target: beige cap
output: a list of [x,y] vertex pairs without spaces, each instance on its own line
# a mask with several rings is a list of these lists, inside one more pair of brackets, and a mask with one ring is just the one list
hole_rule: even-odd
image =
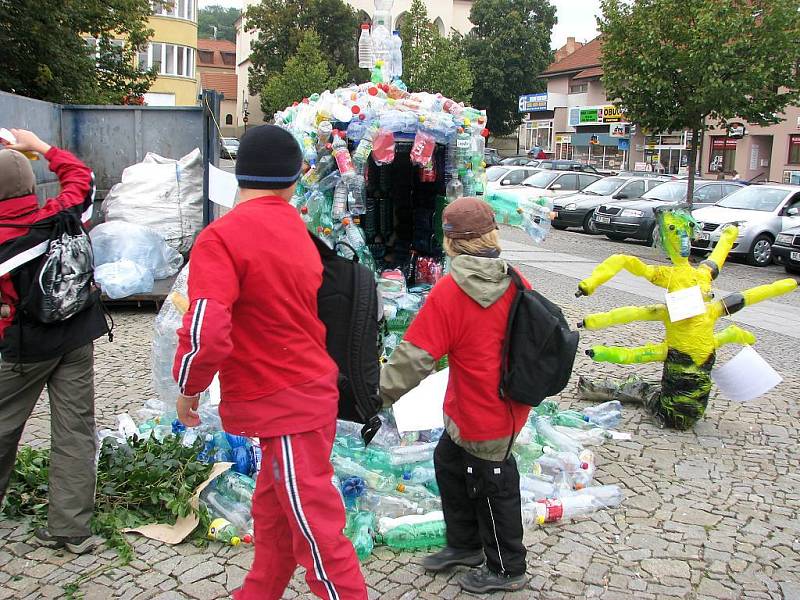
[[15,150],[3,149],[0,152],[0,201],[13,198],[30,195],[35,192],[36,180],[29,160],[21,153]]
[[493,210],[488,203],[476,197],[460,197],[445,208],[443,215],[443,228],[445,236],[452,239],[475,239],[498,228]]

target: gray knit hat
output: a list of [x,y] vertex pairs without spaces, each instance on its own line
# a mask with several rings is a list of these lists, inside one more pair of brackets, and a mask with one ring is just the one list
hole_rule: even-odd
[[0,152],[0,201],[30,195],[35,192],[36,180],[29,160],[21,153],[15,150],[3,149]]

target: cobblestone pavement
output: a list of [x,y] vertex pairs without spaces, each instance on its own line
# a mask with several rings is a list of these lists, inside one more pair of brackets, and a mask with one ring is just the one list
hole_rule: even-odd
[[[633,440],[599,447],[597,480],[604,484],[619,484],[627,491],[623,506],[578,521],[531,530],[526,534],[531,580],[527,590],[495,598],[714,599],[745,598],[800,599],[800,462],[798,446],[800,382],[798,342],[780,334],[754,330],[759,339],[756,349],[784,376],[784,382],[765,398],[744,405],[713,397],[706,418],[690,432],[661,431],[636,407],[625,410],[621,429],[633,433]],[[214,545],[201,550],[188,543],[172,547],[135,537],[136,560],[124,567],[114,567],[115,555],[111,550],[82,558],[33,546],[26,524],[0,521],[0,598],[64,598],[66,584],[77,583],[84,599],[220,599],[240,584],[252,559],[252,550]],[[100,342],[96,351],[98,426],[109,426],[120,411],[134,411],[152,394],[149,382],[150,345],[153,311],[126,311],[115,312],[118,328],[114,343]],[[397,554],[383,547],[363,566],[372,598],[393,599],[470,597],[459,590],[453,574],[429,576],[417,564],[420,554]],[[644,302],[641,297],[615,290],[602,290],[590,298],[574,299],[575,280],[532,268],[522,269],[538,289],[562,305],[570,321],[578,321],[584,313]],[[640,324],[584,334],[575,373],[659,375],[658,367],[595,366],[582,353],[592,343],[631,345],[662,338],[660,325]],[[651,260],[657,256],[652,250],[632,244],[622,245],[572,232],[554,232],[545,247],[595,260],[618,251],[635,252]],[[740,264],[730,264],[719,285],[736,290],[784,276],[780,269],[757,270]],[[49,415],[46,401],[39,404],[28,424],[23,441],[32,444],[47,444]],[[299,570],[285,598],[311,597]],[[562,395],[563,404],[581,407],[572,384]],[[503,236],[521,243],[525,237],[505,229]],[[800,292],[786,302],[800,307]],[[720,363],[736,351],[728,348],[721,353]]]

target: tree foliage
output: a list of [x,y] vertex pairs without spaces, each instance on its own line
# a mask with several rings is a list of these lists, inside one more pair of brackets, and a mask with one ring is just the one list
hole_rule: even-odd
[[[800,17],[797,0],[692,0],[681,2],[670,0],[603,0],[599,25],[603,40],[604,84],[609,98],[616,98],[629,119],[652,133],[693,130],[695,145],[700,131],[708,126],[707,118],[722,123],[736,118],[763,125],[780,122],[784,107],[800,100],[797,64],[800,60]],[[696,165],[694,146],[690,151],[690,165]],[[690,199],[695,168],[690,168]]]
[[318,37],[323,59],[327,63],[329,71],[335,73],[341,66],[349,79],[355,80],[359,75],[356,57],[357,37],[359,30],[359,23],[355,11],[341,0],[263,0],[258,4],[251,5],[245,13],[245,27],[249,30],[258,31],[258,37],[252,43],[249,85],[252,95],[260,92],[270,77],[281,72],[287,62],[296,52],[307,31],[313,31]]
[[234,7],[228,8],[218,5],[212,5],[198,10],[198,37],[204,39],[210,39],[214,38],[214,27],[216,27],[216,39],[236,42],[236,34],[235,23],[240,14],[240,10]]
[[[146,46],[153,31],[147,27],[151,9],[149,0],[80,0],[43,3],[33,0],[0,0],[0,89],[43,100],[62,103],[118,104],[140,98],[152,85],[156,74],[139,70],[135,63],[136,53]],[[96,45],[90,48],[86,38],[97,39]]]
[[455,33],[449,38],[441,35],[436,27],[429,19],[424,3],[420,0],[414,0],[401,28],[400,33],[403,40],[403,74],[402,78],[411,90],[439,93],[459,101],[470,102],[472,93],[473,78],[469,63],[464,56],[462,38]]
[[494,134],[505,135],[514,131],[521,121],[521,115],[518,111],[518,96],[545,90],[545,85],[538,77],[552,61],[553,56],[550,46],[551,33],[556,22],[555,9],[548,0],[475,0],[469,19],[476,26],[465,38],[467,56],[470,61],[474,78],[473,95],[473,104],[478,108],[486,109],[488,113],[488,127]]
[[288,59],[281,72],[269,77],[260,94],[261,107],[264,114],[268,117],[294,103],[326,89],[334,89],[342,85],[348,77],[343,67],[339,66],[332,72],[320,47],[320,37],[313,31],[304,31],[295,55]]

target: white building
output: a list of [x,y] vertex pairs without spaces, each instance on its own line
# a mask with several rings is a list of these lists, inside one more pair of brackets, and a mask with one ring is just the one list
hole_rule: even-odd
[[[264,123],[258,96],[250,96],[248,92],[251,43],[258,37],[256,32],[243,31],[241,18],[237,21],[236,58],[238,84],[240,88],[237,100],[237,124],[243,128],[243,101],[247,98],[247,109],[249,113],[249,125],[256,125]],[[473,0],[425,0],[428,16],[434,23],[442,34],[447,34],[451,29],[463,34],[469,32],[472,28],[469,18]],[[393,29],[398,29],[411,5],[413,0],[395,0],[392,11]],[[370,19],[374,11],[374,0],[346,0],[350,5],[359,12],[359,16],[364,20]],[[244,10],[260,0],[244,0]]]

